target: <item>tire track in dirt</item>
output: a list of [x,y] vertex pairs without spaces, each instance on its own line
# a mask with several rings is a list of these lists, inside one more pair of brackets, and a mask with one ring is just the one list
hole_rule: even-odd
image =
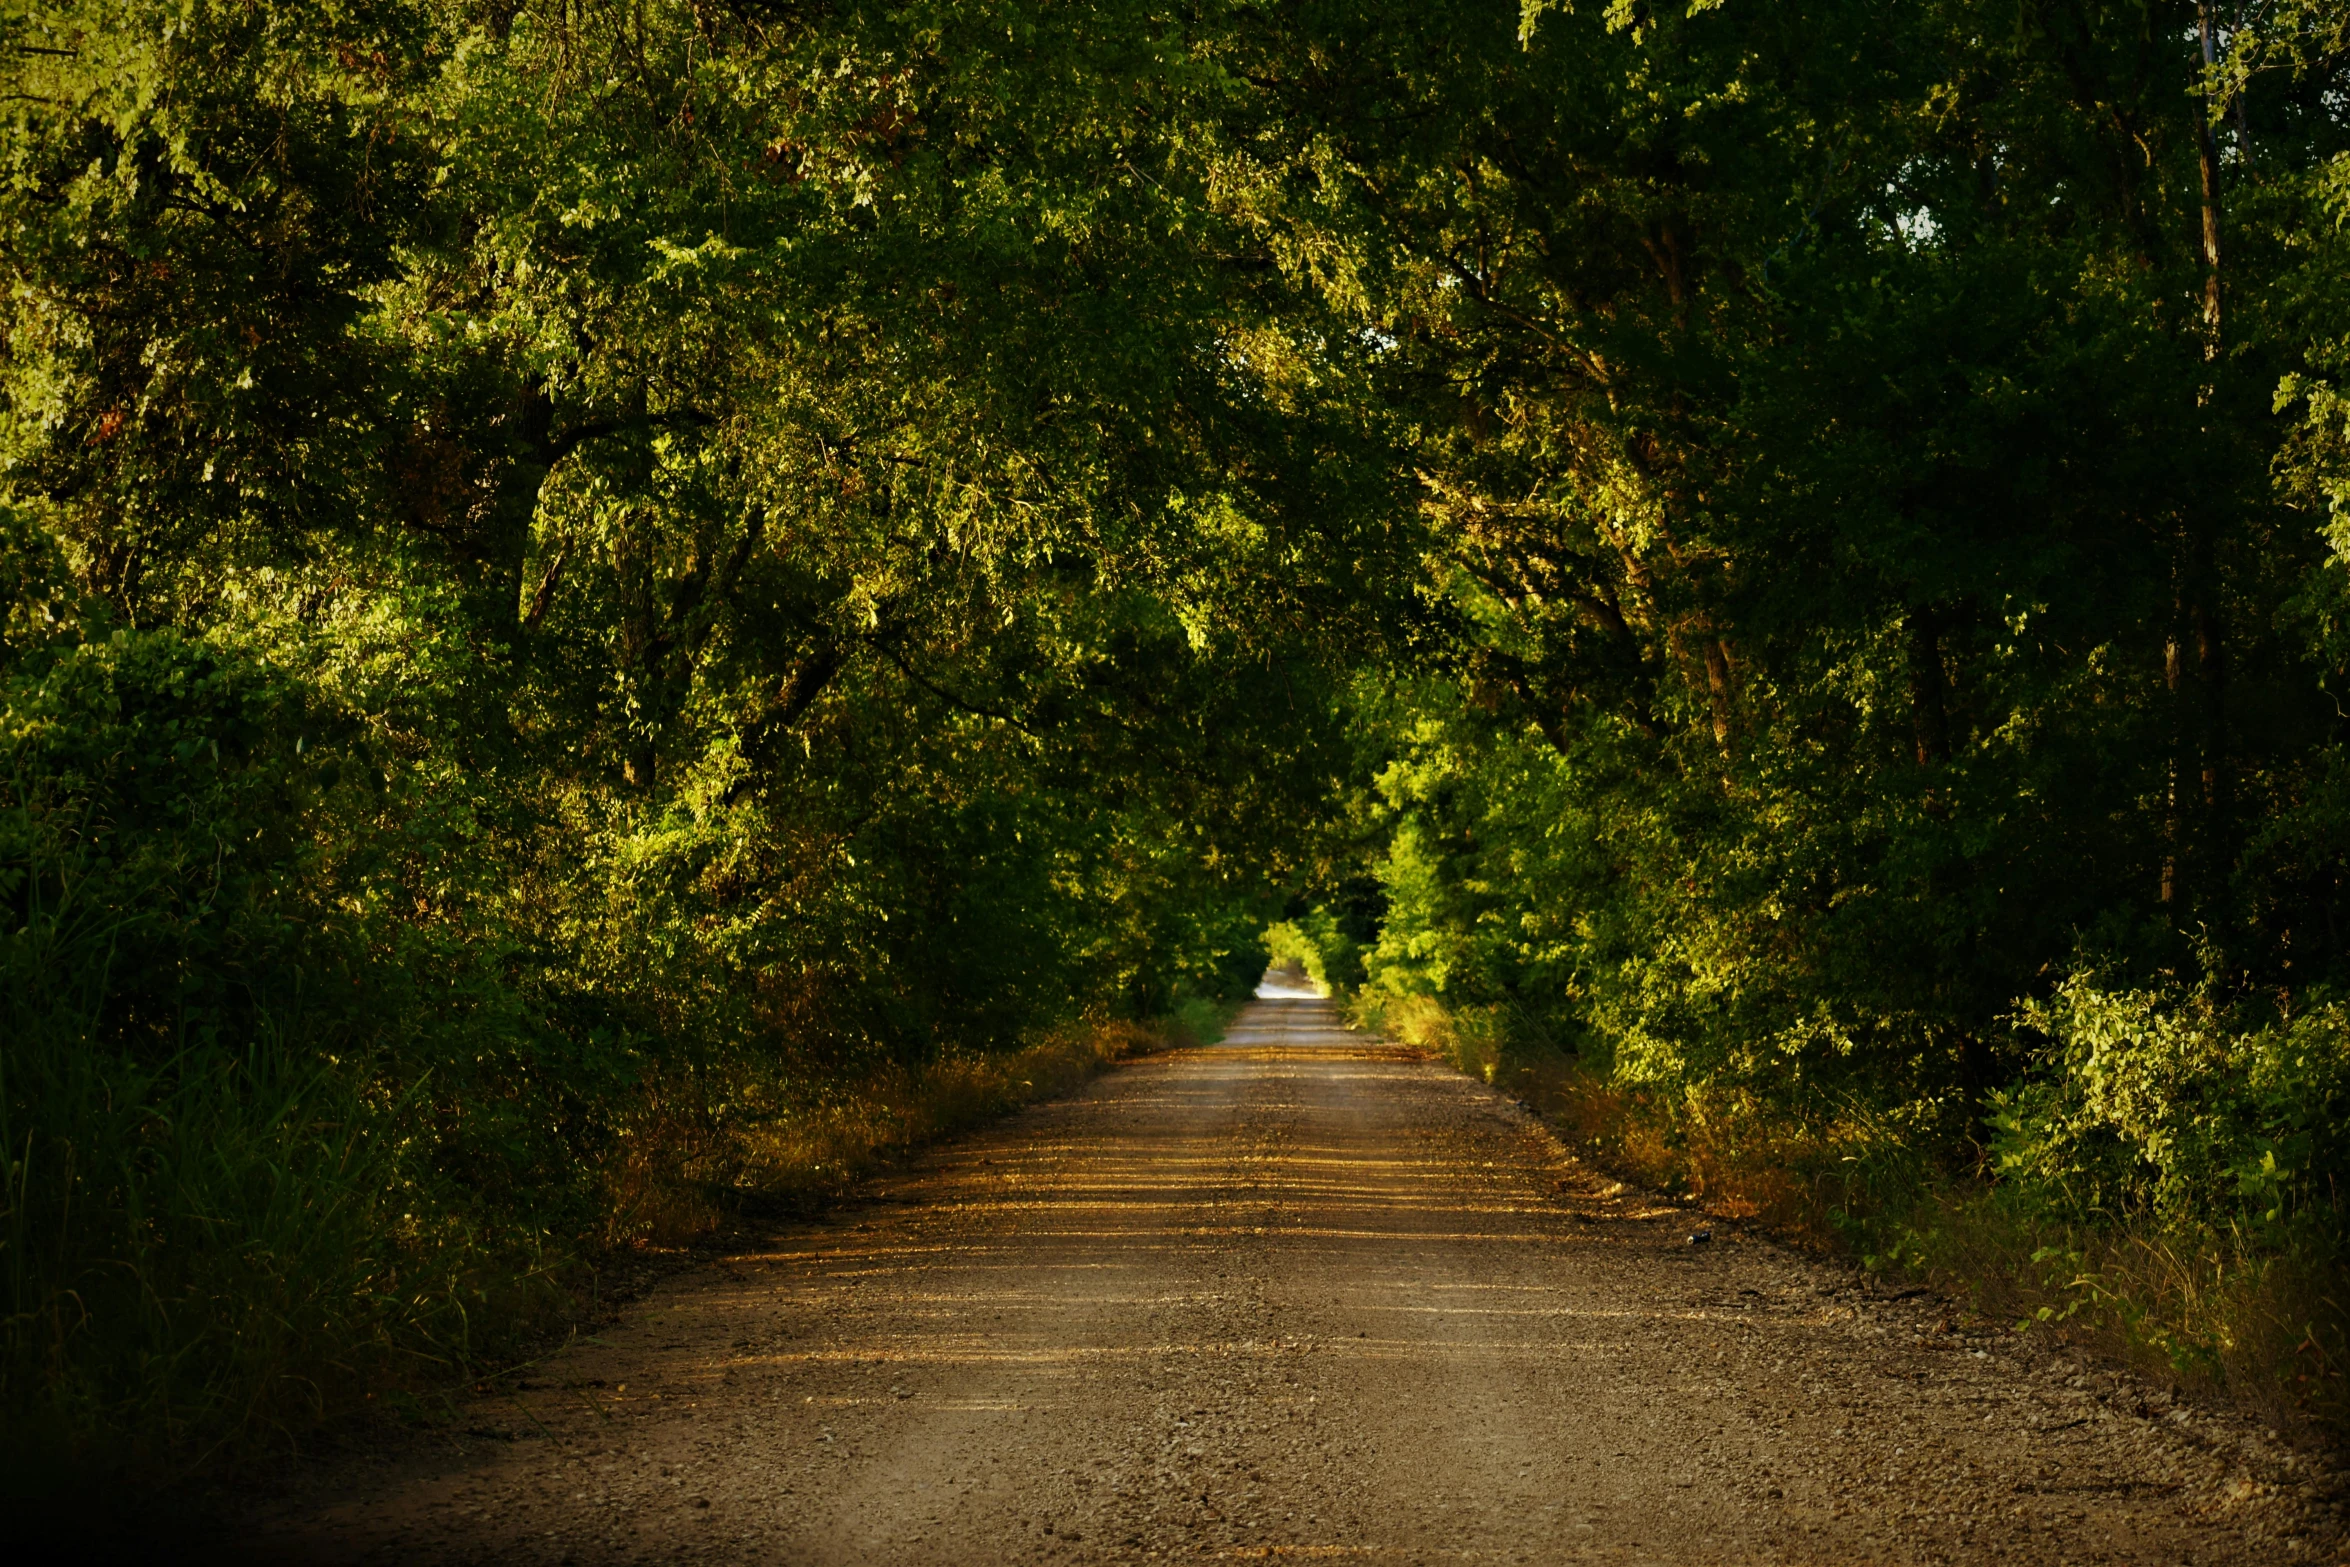
[[1936,1302],[1873,1297],[1851,1273],[1734,1236],[1691,1247],[1684,1214],[1587,1170],[1543,1127],[1484,1086],[1338,1027],[1326,1003],[1296,997],[1255,1002],[1221,1045],[1142,1060],[884,1182],[868,1205],[672,1281],[530,1386],[468,1411],[468,1432],[308,1468],[252,1517],[256,1548],[281,1557],[440,1563],[964,1563],[1310,1557],[1387,1562],[2269,1562],[2336,1559],[2335,1517],[2298,1460],[2244,1425],[1995,1335],[1938,1332]]

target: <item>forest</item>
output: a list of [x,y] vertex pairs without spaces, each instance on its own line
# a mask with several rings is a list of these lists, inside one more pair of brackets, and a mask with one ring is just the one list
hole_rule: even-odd
[[1437,7],[1303,0],[14,0],[0,23],[0,1403],[11,1449],[183,1468],[283,1446],[362,1403],[413,1401],[545,1339],[626,1258],[815,1204],[883,1159],[1139,1051],[1206,1037],[1273,958],[1299,960],[1359,1018],[1526,1094],[1610,1168],[1877,1268],[1945,1282],[2018,1331],[2073,1335],[2316,1434],[2350,1423],[2343,1203],[2350,1119],[2350,11],[2331,0],[1487,0]]

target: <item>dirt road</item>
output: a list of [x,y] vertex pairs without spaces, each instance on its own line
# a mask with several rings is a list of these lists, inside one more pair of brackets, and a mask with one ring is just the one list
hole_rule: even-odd
[[1939,1303],[1867,1296],[1850,1275],[1732,1235],[1690,1245],[1691,1219],[1579,1166],[1539,1124],[1480,1084],[1338,1028],[1322,1002],[1256,1002],[1221,1045],[1144,1060],[888,1182],[875,1203],[663,1287],[597,1344],[578,1346],[517,1396],[472,1410],[469,1437],[340,1467],[270,1513],[269,1539],[340,1560],[426,1562],[1066,1563],[1297,1556],[1404,1562],[2244,1562],[2335,1559],[2317,1508],[2279,1448],[2122,1380],[1942,1326]]

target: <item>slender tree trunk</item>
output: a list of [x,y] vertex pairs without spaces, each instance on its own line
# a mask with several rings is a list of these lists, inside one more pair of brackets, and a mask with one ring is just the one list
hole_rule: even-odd
[[[2203,313],[2206,336],[2206,358],[2216,357],[2219,350],[2221,327],[2220,223],[2220,190],[2215,138],[2212,131],[2208,88],[2198,89],[2196,126],[2201,188],[2201,235],[2205,274]],[[2209,0],[2201,0],[2198,9],[2201,48],[2207,71],[2215,65],[2212,17]]]
[[571,544],[566,540],[558,546],[542,572],[540,581],[522,618],[522,630],[535,633],[549,610],[568,560]]
[[1920,767],[1948,763],[1951,754],[1946,706],[1946,683],[1938,619],[1931,605],[1922,605],[1912,610],[1907,620],[1910,634],[1909,673],[1915,759]]
[[2218,615],[2200,598],[2192,612],[2198,650],[2198,682],[2201,699],[2202,789],[2204,808],[2216,818],[2225,805],[2227,793],[2225,727],[2225,667],[2222,628]]
[[656,752],[655,741],[660,702],[656,612],[651,548],[637,533],[642,519],[633,516],[624,527],[615,562],[624,603],[620,633],[620,655],[627,678],[621,722],[627,737],[623,750],[623,776],[630,787],[650,791],[655,781]]
[[2224,623],[2214,603],[2214,584],[2207,542],[2199,538],[2186,540],[2172,627],[2165,644],[2164,674],[2173,723],[2165,790],[2162,902],[2174,908],[2174,919],[2208,919],[2207,905],[2223,884],[2232,856],[2229,827],[2232,787],[2227,728]]
[[1732,681],[1728,658],[1721,639],[1709,633],[1702,638],[1702,651],[1706,672],[1714,736],[1719,746],[1727,749],[1732,731]]
[[2195,845],[2200,890],[2206,903],[2223,887],[2232,863],[2230,823],[2232,786],[2227,728],[2224,623],[2216,603],[2216,584],[2208,538],[2198,538],[2189,581],[2189,628],[2196,644],[2194,741],[2198,764]]
[[[2190,516],[2182,522],[2175,573],[2173,617],[2165,654],[2165,681],[2172,699],[2174,738],[2167,792],[2164,901],[2184,916],[2199,918],[2222,882],[2229,857],[2225,822],[2228,795],[2224,641],[2209,529]],[[2217,61],[2211,0],[2198,0],[2198,27],[2205,75],[2197,95],[2196,129],[2201,191],[2201,245],[2204,264],[2204,358],[2215,361],[2223,348],[2220,179],[2208,84]],[[2187,644],[2195,647],[2192,673],[2187,669]],[[2214,390],[2207,384],[2199,395],[2206,403]]]
[[1979,1028],[1967,1027],[1960,1032],[1958,1047],[1961,1088],[1972,1111],[1972,1125],[1977,1141],[1977,1159],[1986,1157],[1985,1146],[1989,1141],[1992,1090],[2000,1085],[1996,1080],[1996,1065],[1989,1040]]
[[[2239,143],[2239,154],[2245,170],[2251,171],[2254,155],[2248,120],[2247,106],[2248,91],[2241,88],[2234,95],[2233,106]],[[2241,45],[2244,29],[2244,5],[2239,1],[2236,11],[2235,37],[2231,40],[2230,54]]]
[[2175,583],[2172,626],[2165,642],[2163,669],[2172,731],[2168,748],[2162,826],[2163,848],[2160,872],[2159,901],[2167,908],[2176,909],[2181,901],[2181,868],[2183,829],[2181,808],[2182,776],[2185,770],[2186,726],[2183,720],[2182,678],[2182,641],[2178,627],[2182,603]]

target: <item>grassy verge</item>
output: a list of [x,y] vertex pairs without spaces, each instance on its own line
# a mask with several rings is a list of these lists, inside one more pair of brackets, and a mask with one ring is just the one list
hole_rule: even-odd
[[1169,1048],[1216,1041],[1233,1008],[1195,1001],[1156,1022],[1073,1023],[1011,1052],[952,1054],[918,1066],[883,1064],[851,1081],[835,1080],[762,1096],[752,1084],[735,1084],[741,1109],[723,1119],[712,1118],[705,1103],[680,1116],[655,1101],[613,1168],[606,1246],[613,1249],[676,1246],[707,1235],[734,1216],[804,1213],[838,1199],[866,1177],[923,1147],[1042,1101],[1064,1096],[1119,1061]]
[[1348,1000],[1353,1022],[1429,1052],[1525,1101],[1583,1155],[1612,1174],[1689,1200],[1720,1220],[1751,1223],[1781,1239],[1935,1286],[1990,1320],[2121,1361],[2185,1392],[2237,1407],[2298,1440],[2339,1444],[2350,1432],[2350,1311],[2338,1222],[2319,1214],[2296,1226],[2260,1228],[2073,1222],[2036,1204],[2024,1190],[1937,1166],[1885,1120],[1857,1110],[1839,1117],[1795,1116],[1750,1094],[1676,1092],[1618,1082],[1562,1053],[1518,1042],[1498,1009],[1449,1008],[1436,999],[1359,993]]

